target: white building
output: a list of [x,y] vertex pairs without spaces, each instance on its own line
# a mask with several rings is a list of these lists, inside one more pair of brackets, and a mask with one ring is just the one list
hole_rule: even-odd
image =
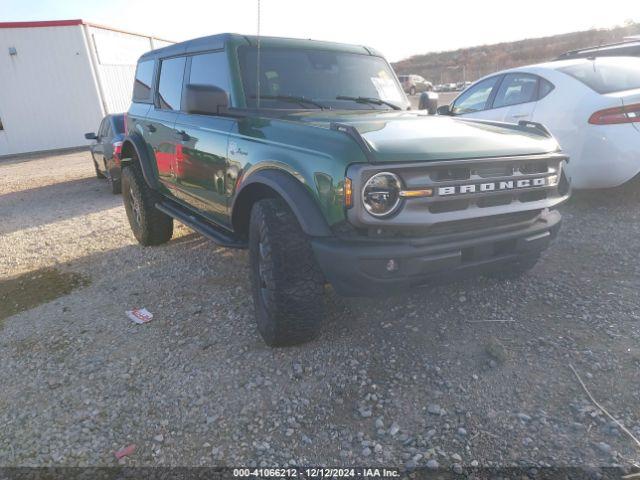
[[104,114],[126,111],[130,102],[136,63],[139,56],[146,51],[173,43],[152,37],[130,33],[77,20],[38,22],[0,22],[0,156],[21,153],[82,146],[88,143],[84,138],[84,132],[96,131]]

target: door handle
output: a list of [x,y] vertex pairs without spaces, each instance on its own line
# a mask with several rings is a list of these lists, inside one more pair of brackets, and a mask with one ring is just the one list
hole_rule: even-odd
[[157,130],[155,126],[152,124],[148,124],[146,125],[149,131],[150,132],[152,133],[156,131]]
[[528,114],[512,114],[511,117],[514,118],[523,118],[528,117]]
[[183,130],[179,130],[181,131],[177,131],[176,134],[180,139],[182,141],[189,141],[191,137]]

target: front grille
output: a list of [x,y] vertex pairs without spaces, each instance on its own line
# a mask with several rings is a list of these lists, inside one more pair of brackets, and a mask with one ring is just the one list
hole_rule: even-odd
[[460,167],[456,168],[452,167],[448,167],[446,168],[434,168],[430,175],[434,181],[461,180],[465,180],[471,177],[471,168]]
[[526,162],[519,166],[519,171],[524,174],[529,174],[546,173],[549,171],[549,167],[546,162]]
[[495,177],[505,177],[513,175],[513,166],[507,165],[500,165],[496,166],[487,166],[480,168],[474,169],[474,173],[478,176],[485,179]]
[[[515,202],[527,203],[546,199],[552,190],[557,196],[557,187],[546,185],[548,178],[558,174],[560,169],[560,161],[557,156],[550,156],[546,158],[514,157],[507,159],[496,159],[478,160],[472,165],[456,165],[454,160],[451,166],[444,167],[440,166],[430,168],[428,164],[423,166],[420,173],[408,169],[400,175],[410,188],[433,188],[435,193],[433,197],[425,199],[426,207],[431,214],[450,213],[476,207],[487,208],[508,205]],[[517,182],[531,182],[541,179],[546,180],[544,185],[519,186]],[[454,189],[454,193],[445,193],[442,189]]]
[[522,156],[388,164],[355,164],[348,170],[348,175],[353,181],[353,190],[358,192],[372,175],[383,170],[391,171],[401,178],[405,190],[432,190],[432,195],[427,197],[406,198],[397,212],[389,218],[377,219],[368,214],[359,202],[347,212],[349,221],[356,228],[390,231],[390,229],[405,230],[414,236],[417,230],[434,232],[441,227],[443,231],[464,229],[467,224],[458,222],[477,221],[485,225],[500,218],[508,218],[501,215],[522,212],[535,216],[541,209],[551,208],[565,200],[568,190],[561,167],[566,157],[558,153]]

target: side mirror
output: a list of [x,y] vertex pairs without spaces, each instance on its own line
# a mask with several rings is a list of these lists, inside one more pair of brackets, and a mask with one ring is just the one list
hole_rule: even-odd
[[85,133],[84,137],[88,140],[96,140],[98,139],[97,135],[93,132],[89,132],[91,133]]
[[439,95],[434,92],[424,92],[420,95],[419,104],[419,110],[427,110],[430,115],[435,115],[438,109],[438,105]]
[[452,115],[452,113],[449,105],[443,105],[437,108],[437,114],[440,115]]
[[185,101],[186,105],[185,109],[187,113],[191,113],[209,115],[217,115],[229,108],[229,94],[221,88],[215,86],[192,84],[186,85]]

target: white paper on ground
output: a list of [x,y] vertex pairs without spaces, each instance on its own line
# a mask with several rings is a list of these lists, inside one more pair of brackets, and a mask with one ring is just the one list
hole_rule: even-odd
[[126,312],[126,314],[134,323],[141,324],[147,323],[153,319],[153,314],[149,312],[145,307],[140,309],[134,309]]

